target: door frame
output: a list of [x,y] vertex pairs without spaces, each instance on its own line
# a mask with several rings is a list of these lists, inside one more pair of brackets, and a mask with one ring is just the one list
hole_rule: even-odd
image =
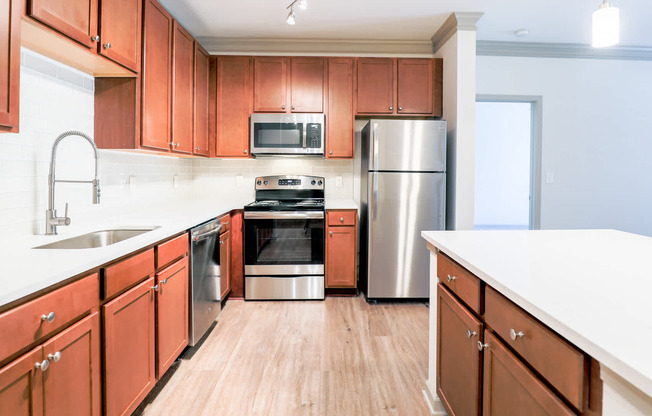
[[528,95],[509,95],[487,94],[476,94],[476,102],[519,103],[531,103],[530,154],[530,190],[529,213],[529,229],[541,229],[541,165],[542,143],[542,96]]

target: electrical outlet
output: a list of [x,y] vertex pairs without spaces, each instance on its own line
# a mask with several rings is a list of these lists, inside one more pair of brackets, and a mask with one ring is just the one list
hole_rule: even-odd
[[554,183],[554,173],[552,172],[547,172],[546,175],[546,183],[549,184],[550,184]]
[[343,185],[343,177],[341,176],[336,176],[335,185],[337,187],[342,187]]
[[130,192],[134,192],[136,189],[136,177],[132,175],[130,175],[128,181],[129,186],[129,190]]
[[173,187],[173,189],[178,189],[179,185],[179,180],[178,175],[173,175],[172,181]]
[[235,183],[237,187],[242,187],[244,183],[244,179],[242,174],[241,176],[240,174],[235,176]]

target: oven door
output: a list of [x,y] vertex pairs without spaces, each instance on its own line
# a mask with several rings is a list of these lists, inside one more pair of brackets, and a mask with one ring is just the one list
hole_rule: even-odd
[[324,275],[324,264],[325,240],[324,235],[325,223],[323,211],[276,211],[268,212],[257,211],[244,213],[244,229],[245,275],[254,276]]

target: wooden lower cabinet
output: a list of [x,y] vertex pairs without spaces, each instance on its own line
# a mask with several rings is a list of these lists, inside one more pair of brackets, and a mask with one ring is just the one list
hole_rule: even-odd
[[166,372],[188,344],[188,282],[189,276],[188,257],[185,257],[156,274],[156,284],[159,288],[156,292],[156,330],[157,334],[156,351],[156,373],[158,379]]
[[221,291],[220,299],[224,300],[231,290],[230,274],[231,256],[231,248],[230,231],[226,231],[225,233],[221,234],[219,239],[220,251],[220,293]]
[[328,210],[326,224],[327,224],[326,247],[325,288],[357,288],[357,210]]
[[231,265],[230,269],[231,273],[230,279],[231,285],[231,297],[244,298],[244,261],[243,220],[244,210],[234,210],[231,215],[231,225],[230,229],[231,235]]
[[101,380],[100,373],[101,363],[99,325],[99,313],[95,312],[26,354],[0,369],[0,415],[88,415],[97,416],[101,415]]
[[107,416],[130,414],[139,404],[155,384],[155,307],[154,276],[150,278],[103,306],[104,340],[105,357],[104,366],[105,390],[105,412]]
[[499,339],[485,330],[484,369],[483,414],[487,416],[517,415],[540,416],[548,415],[553,416],[557,415],[570,416],[576,414],[568,407],[553,393],[514,355],[503,345]]
[[437,286],[437,352],[437,392],[449,415],[479,415],[481,403],[482,369],[481,363],[482,354],[478,348],[477,342],[482,341],[483,329],[483,324],[444,288],[440,282]]

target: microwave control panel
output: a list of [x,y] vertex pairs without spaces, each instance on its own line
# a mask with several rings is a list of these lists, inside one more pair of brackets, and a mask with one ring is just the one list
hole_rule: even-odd
[[320,148],[322,144],[321,142],[322,138],[322,125],[318,123],[307,123],[306,128],[307,129],[306,134],[306,147],[311,148]]

